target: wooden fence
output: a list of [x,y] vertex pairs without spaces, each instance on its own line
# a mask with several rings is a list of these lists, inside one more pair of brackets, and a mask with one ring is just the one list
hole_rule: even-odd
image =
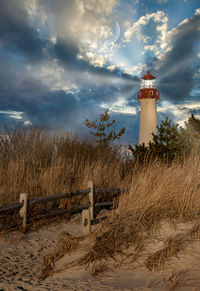
[[[27,223],[28,208],[34,204],[38,204],[45,203],[53,201],[58,201],[64,199],[66,203],[66,207],[64,209],[60,209],[55,211],[48,211],[50,212],[33,218],[35,220],[51,217],[68,213],[68,215],[79,212],[82,212],[82,220],[83,232],[86,234],[91,231],[91,226],[98,223],[107,218],[108,217],[103,217],[96,220],[94,216],[94,211],[95,207],[111,206],[118,205],[118,201],[114,202],[113,201],[105,202],[95,202],[95,195],[101,193],[110,193],[112,192],[118,194],[118,195],[128,190],[130,188],[122,188],[124,189],[116,188],[105,188],[103,189],[95,188],[93,182],[89,180],[88,184],[88,188],[84,190],[80,190],[75,192],[59,194],[40,198],[28,199],[28,193],[20,193],[20,199],[19,203],[14,204],[5,206],[0,208],[0,216],[6,214],[10,211],[14,211],[19,210],[19,213],[22,218],[23,231],[26,231]],[[89,199],[89,204],[71,206],[71,201],[73,197],[88,195]],[[13,226],[18,226],[19,224],[18,222]]]

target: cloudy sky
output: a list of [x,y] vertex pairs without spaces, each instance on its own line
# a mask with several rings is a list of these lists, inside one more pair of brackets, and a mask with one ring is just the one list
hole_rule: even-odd
[[123,138],[124,143],[133,144],[138,142],[139,126],[139,103],[137,99],[137,92],[140,88],[140,79],[149,68],[152,74],[156,77],[157,87],[160,92],[160,101],[158,101],[158,122],[168,116],[172,121],[183,125],[192,112],[200,119],[200,7],[197,0],[27,0],[0,0],[0,128],[6,123],[25,125],[40,125],[51,130],[68,130],[73,133],[85,134],[88,130],[83,123],[86,116],[90,121],[95,119],[108,107],[112,118],[116,120],[116,130],[125,127],[126,132]]

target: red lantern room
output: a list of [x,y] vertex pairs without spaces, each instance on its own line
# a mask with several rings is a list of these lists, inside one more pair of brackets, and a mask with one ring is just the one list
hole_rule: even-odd
[[142,77],[141,88],[139,92],[138,90],[138,100],[140,100],[144,98],[151,98],[158,100],[160,96],[160,92],[156,89],[156,84],[155,79],[156,79],[152,74],[151,76],[150,71],[147,71],[147,74]]

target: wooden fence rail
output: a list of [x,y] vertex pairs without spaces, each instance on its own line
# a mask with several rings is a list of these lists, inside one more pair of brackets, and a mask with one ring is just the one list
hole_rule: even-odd
[[[5,214],[11,210],[19,210],[19,214],[23,219],[22,225],[25,232],[27,225],[27,217],[28,209],[31,205],[50,202],[53,201],[58,201],[62,199],[66,199],[69,203],[67,209],[63,209],[55,210],[45,214],[40,215],[36,217],[32,217],[29,221],[35,221],[40,219],[45,218],[61,215],[66,213],[71,214],[82,211],[82,224],[85,231],[83,232],[88,233],[91,229],[91,225],[97,224],[106,218],[94,219],[94,208],[96,207],[111,206],[118,205],[118,201],[114,202],[113,201],[107,202],[98,202],[94,203],[95,199],[94,195],[100,193],[109,193],[114,192],[118,194],[122,193],[130,189],[128,188],[122,188],[124,189],[116,188],[106,188],[102,189],[98,188],[95,188],[93,182],[89,180],[87,189],[69,193],[64,193],[50,196],[31,199],[28,199],[28,194],[23,192],[20,196],[20,202],[15,204],[5,206],[0,208],[0,215]],[[71,206],[71,199],[81,195],[89,195],[89,204]],[[19,226],[19,223],[15,224]]]
[[[81,195],[85,195],[89,193],[90,191],[90,189],[85,189],[87,190],[83,190],[70,193],[66,193],[60,194],[44,197],[37,198],[31,199],[28,201],[28,205],[31,205],[39,203],[44,203],[58,200],[72,198],[70,197],[75,197]],[[10,210],[15,210],[19,209],[23,206],[23,202],[19,203],[18,203],[10,205],[5,206],[0,208],[0,214],[4,212],[6,212]]]
[[0,208],[0,214],[3,213],[4,213],[10,210],[15,210],[20,209],[23,205],[23,203],[15,203],[17,204],[8,205]]

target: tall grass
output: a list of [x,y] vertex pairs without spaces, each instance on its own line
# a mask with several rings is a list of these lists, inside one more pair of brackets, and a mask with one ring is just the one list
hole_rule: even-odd
[[[92,265],[94,274],[109,258],[114,260],[119,256],[123,257],[127,250],[131,248],[131,255],[132,261],[136,260],[143,250],[147,242],[152,238],[152,234],[159,230],[163,222],[169,222],[175,225],[180,222],[191,221],[195,223],[200,218],[200,156],[193,154],[181,163],[175,160],[170,166],[159,161],[155,161],[138,168],[136,165],[133,171],[131,191],[122,195],[119,202],[119,207],[113,213],[106,223],[106,221],[94,232],[92,241],[89,252],[83,257],[79,263],[86,266]],[[184,246],[183,242],[184,238],[180,237],[171,239],[164,249],[156,253],[156,258],[159,254],[159,261],[166,261],[166,257],[161,259],[160,256],[175,256]],[[151,260],[155,255],[147,261],[146,265],[151,271]],[[193,230],[191,228],[191,233],[187,234],[185,238],[192,237]],[[194,229],[200,229],[198,224]]]
[[38,128],[29,129],[23,128],[10,128],[6,127],[4,131],[0,136],[0,206],[7,204],[18,202],[20,193],[24,192],[29,193],[30,197],[50,195],[63,192],[67,192],[87,188],[87,184],[88,180],[92,179],[97,187],[122,187],[130,181],[131,177],[131,169],[128,161],[122,160],[118,149],[109,147],[99,146],[85,138],[80,140],[78,136],[70,136],[67,131],[53,134]]

